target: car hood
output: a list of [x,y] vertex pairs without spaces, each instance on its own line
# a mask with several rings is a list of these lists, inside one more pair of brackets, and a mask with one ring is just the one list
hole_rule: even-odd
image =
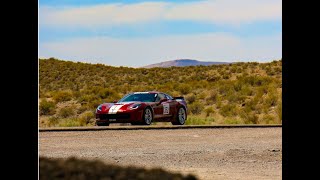
[[131,110],[127,107],[134,105],[135,104],[141,104],[146,102],[139,102],[135,101],[133,102],[128,102],[112,103],[105,103],[101,105],[101,111],[98,112],[101,113],[105,113],[114,114],[118,112],[123,112],[129,110]]

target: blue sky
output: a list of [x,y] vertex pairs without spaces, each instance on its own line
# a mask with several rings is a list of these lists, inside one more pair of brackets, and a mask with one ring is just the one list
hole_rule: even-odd
[[39,58],[53,57],[66,60],[95,63],[101,63],[116,66],[123,66],[138,67],[154,63],[170,60],[186,58],[204,61],[251,61],[266,62],[282,58],[282,1],[276,0],[194,0],[187,1],[179,0],[171,1],[159,0],[155,1],[135,0],[122,0],[118,1],[104,0],[64,0],[40,0],[39,13]]
[[[146,0],[40,0],[40,5],[49,5],[58,6],[73,5],[80,6],[87,5],[106,4],[118,3],[131,4],[142,2],[147,2]],[[173,0],[167,1],[169,0],[154,0],[149,2],[184,2],[201,1],[199,0]]]

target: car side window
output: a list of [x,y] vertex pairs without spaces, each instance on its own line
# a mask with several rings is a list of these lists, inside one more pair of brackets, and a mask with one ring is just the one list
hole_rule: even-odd
[[160,100],[165,98],[165,95],[161,93],[159,93],[156,99],[156,102],[159,102]]
[[156,97],[155,102],[159,102],[160,100],[159,94],[155,94]]
[[167,99],[172,100],[173,98],[167,94],[165,94],[165,95]]

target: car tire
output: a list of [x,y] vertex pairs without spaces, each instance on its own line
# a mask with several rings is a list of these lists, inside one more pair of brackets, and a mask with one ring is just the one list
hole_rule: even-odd
[[179,107],[177,112],[175,121],[171,122],[173,125],[184,125],[186,120],[187,120],[187,115],[186,111],[184,107]]
[[109,126],[109,122],[96,122],[96,125],[99,126]]
[[142,123],[140,122],[132,122],[131,125],[142,125]]
[[142,120],[143,118],[143,125],[150,125],[152,123],[153,119],[153,115],[152,111],[150,107],[148,107],[144,109],[143,115]]

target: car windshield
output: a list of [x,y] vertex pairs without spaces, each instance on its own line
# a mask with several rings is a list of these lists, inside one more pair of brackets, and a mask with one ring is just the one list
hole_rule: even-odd
[[157,94],[145,93],[139,93],[135,94],[130,94],[124,97],[117,102],[127,102],[132,101],[149,102],[155,102],[155,101]]

